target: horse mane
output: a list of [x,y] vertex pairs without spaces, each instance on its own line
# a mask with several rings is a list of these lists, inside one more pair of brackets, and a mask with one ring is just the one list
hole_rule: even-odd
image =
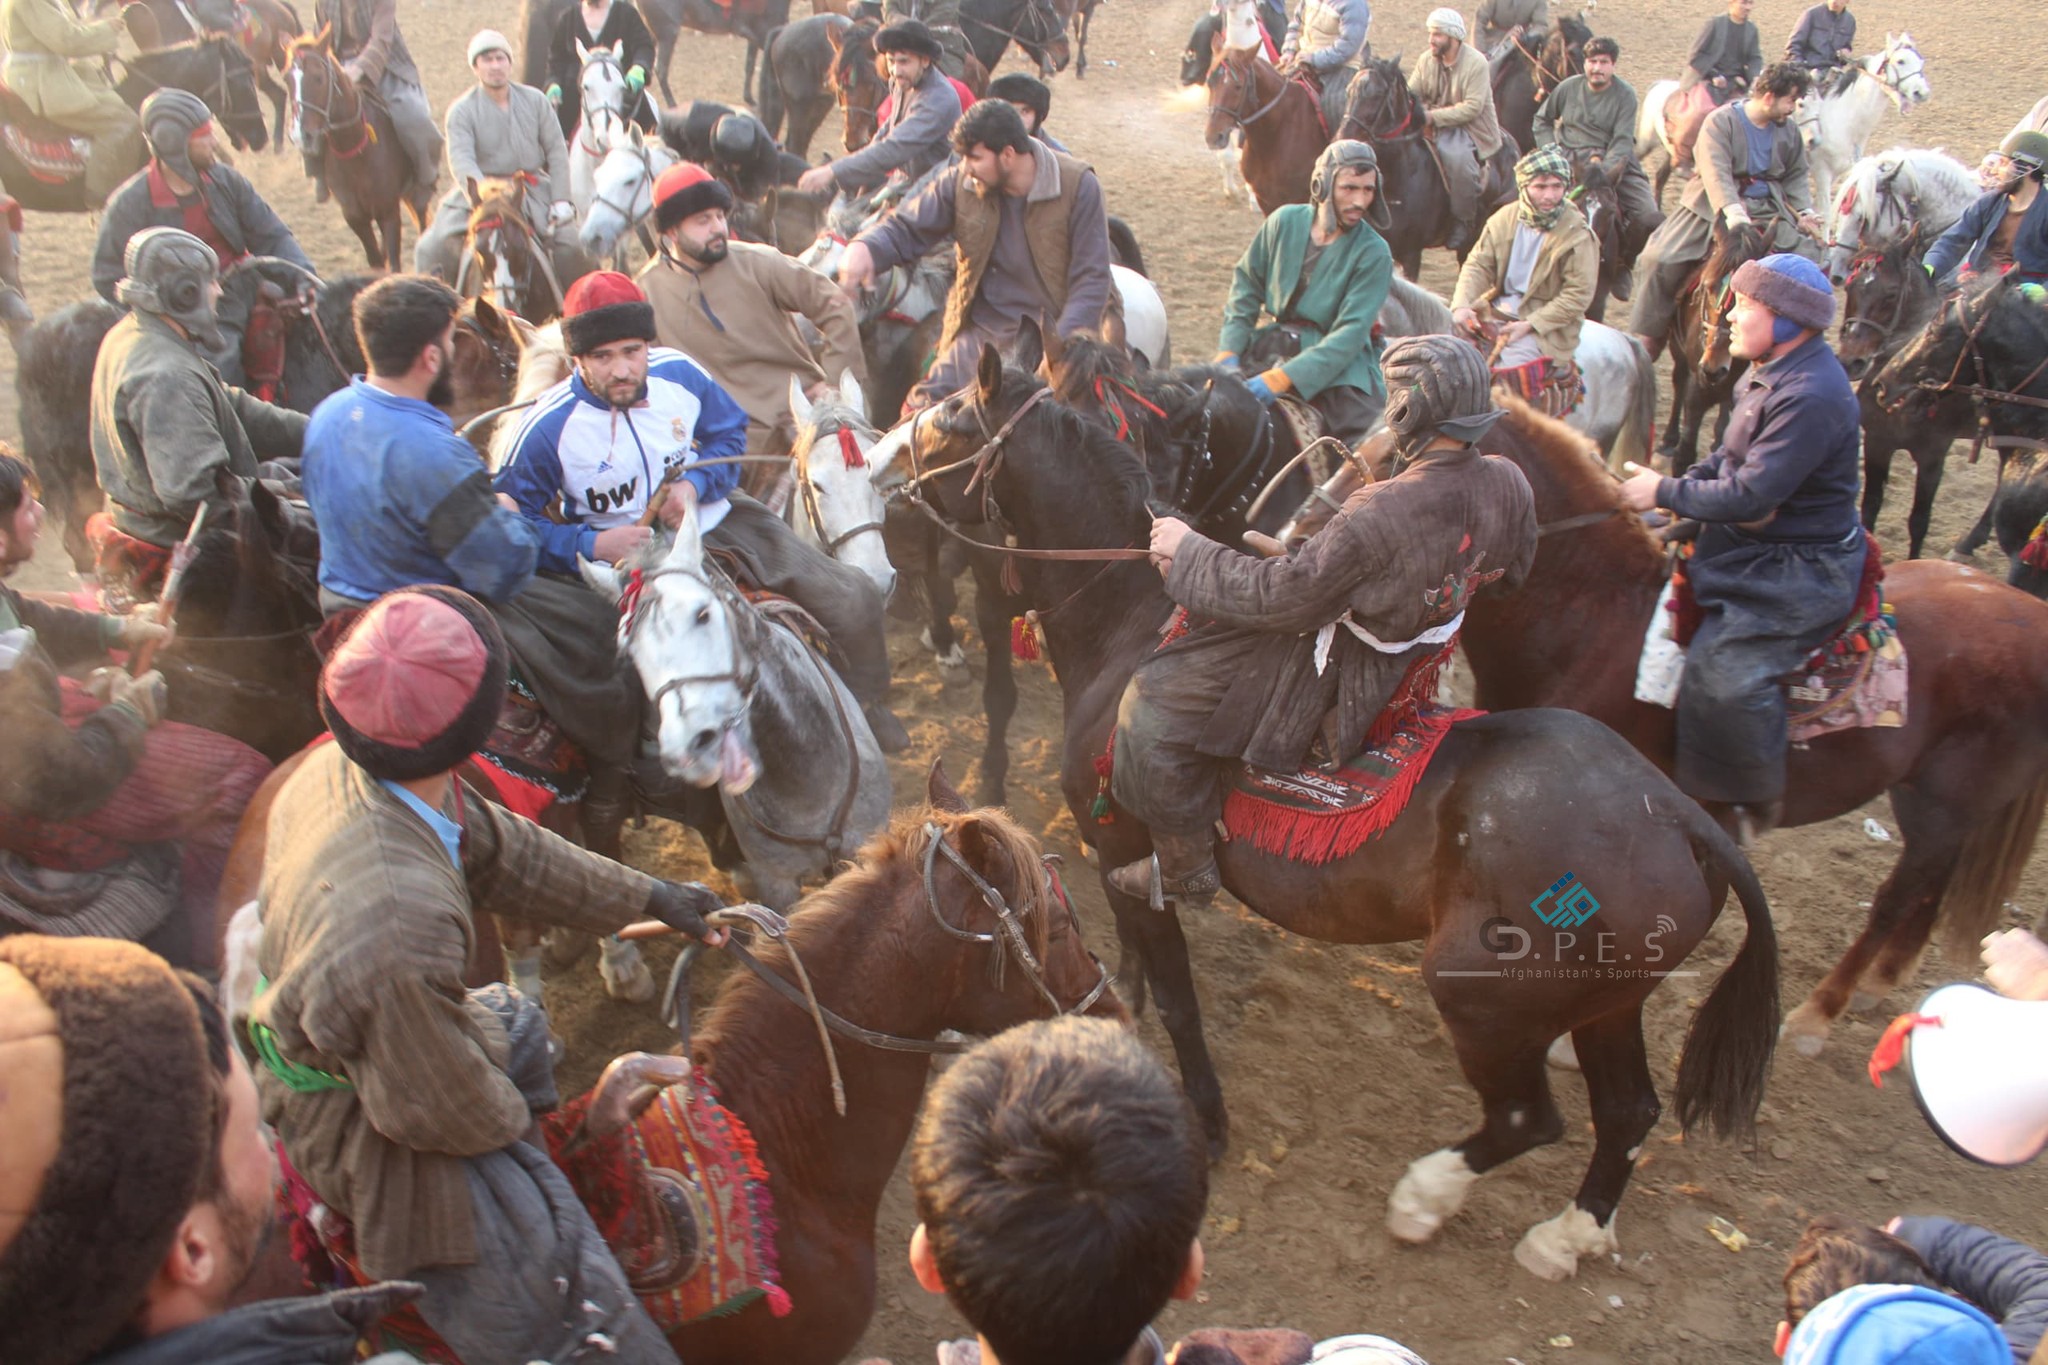
[[[529,405],[568,376],[571,365],[561,333],[561,322],[557,320],[537,329],[521,348],[510,403]],[[490,442],[489,465],[493,471],[501,469],[511,453],[511,446],[523,421],[524,414],[509,414],[497,423]]]
[[[1536,496],[1538,518],[1557,518],[1565,508],[1619,509],[1618,482],[1587,438],[1560,420],[1549,417],[1503,389],[1495,389],[1494,399],[1508,414],[1499,427],[1508,438],[1509,455],[1524,472]],[[1608,539],[1624,546],[1632,569],[1643,574],[1661,572],[1662,547],[1641,520],[1623,510],[1609,522],[1555,539],[1549,543],[1562,553],[1593,539],[1593,532],[1605,528]]]
[[1077,336],[1067,342],[1060,357],[1053,395],[1060,402],[1071,405],[1093,396],[1095,384],[1105,381],[1131,382],[1134,374],[1126,354],[1119,348],[1087,336]]
[[[1073,490],[1080,494],[1067,519],[1069,531],[1085,536],[1092,532],[1113,540],[1124,535],[1132,518],[1146,509],[1152,496],[1151,475],[1137,452],[1106,430],[1060,402],[1054,394],[1054,402],[1041,404],[1026,420],[1032,425],[1055,428],[1041,448],[1056,458],[1072,461],[1088,475],[1072,482]],[[1032,390],[1043,386],[1036,377],[1006,363],[1002,392],[1021,403]]]
[[1414,329],[1410,335],[1435,335],[1453,333],[1453,321],[1449,306],[1440,296],[1395,272],[1389,279],[1389,297],[1397,302],[1406,312]]

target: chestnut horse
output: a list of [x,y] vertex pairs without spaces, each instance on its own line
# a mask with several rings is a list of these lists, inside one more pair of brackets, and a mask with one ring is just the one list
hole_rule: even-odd
[[1209,98],[1205,138],[1210,150],[1224,151],[1234,129],[1241,137],[1240,171],[1265,215],[1285,204],[1307,202],[1313,164],[1331,139],[1316,94],[1302,81],[1285,77],[1255,49],[1224,48],[1221,29],[1213,40],[1213,60],[1206,79]]
[[405,201],[404,193],[411,171],[388,112],[376,100],[367,98],[331,53],[332,25],[315,35],[294,40],[286,73],[294,112],[293,137],[303,154],[321,157],[324,178],[350,229],[358,236],[371,269],[401,270],[402,206],[412,207],[417,225],[424,226],[430,203]]
[[[1597,1145],[1574,1203],[1524,1236],[1515,1256],[1533,1274],[1568,1277],[1581,1256],[1615,1251],[1613,1220],[1638,1148],[1660,1112],[1641,1029],[1642,1006],[1660,978],[1701,942],[1732,885],[1749,929],[1743,948],[1696,1015],[1679,1066],[1675,1105],[1682,1124],[1744,1129],[1758,1106],[1776,1036],[1776,941],[1756,876],[1731,839],[1654,767],[1611,732],[1566,709],[1474,718],[1451,727],[1400,814],[1365,847],[1320,866],[1274,856],[1239,838],[1218,848],[1225,886],[1277,926],[1326,941],[1363,944],[1426,940],[1422,974],[1485,1115],[1478,1131],[1412,1164],[1389,1198],[1389,1230],[1406,1241],[1425,1241],[1458,1209],[1476,1176],[1564,1133],[1543,1060],[1552,1040],[1571,1032],[1585,1066]],[[911,435],[907,492],[928,500],[939,516],[997,525],[1016,548],[1022,594],[1039,612],[1065,703],[1062,785],[1070,809],[1107,869],[1147,856],[1151,837],[1133,814],[1110,803],[1109,821],[1097,819],[1098,773],[1132,670],[1154,650],[1174,608],[1145,555],[1151,481],[1136,455],[986,349],[973,385],[919,415]],[[1222,1149],[1228,1125],[1179,920],[1106,887],[1128,966],[1141,962],[1213,1150]],[[1583,931],[1658,957],[1649,973],[1505,968],[1525,955],[1571,951],[1536,908],[1568,870],[1600,883]],[[1071,558],[1031,558],[1046,551],[1084,551]]]
[[1669,458],[1671,475],[1682,475],[1696,460],[1701,429],[1709,411],[1726,408],[1747,363],[1732,356],[1730,321],[1734,302],[1733,275],[1742,264],[1759,258],[1770,249],[1770,239],[1751,225],[1732,226],[1716,220],[1711,250],[1681,295],[1666,336],[1672,363],[1673,401],[1659,450]]

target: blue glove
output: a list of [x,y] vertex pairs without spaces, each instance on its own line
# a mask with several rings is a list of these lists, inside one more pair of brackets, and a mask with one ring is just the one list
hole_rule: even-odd
[[1278,396],[1261,375],[1253,375],[1245,381],[1249,390],[1262,404],[1269,405],[1275,402]]

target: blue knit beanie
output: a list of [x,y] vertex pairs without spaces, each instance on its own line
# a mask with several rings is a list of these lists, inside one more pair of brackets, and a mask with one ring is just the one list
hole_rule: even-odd
[[1778,317],[1793,322],[1798,328],[1824,332],[1835,322],[1835,296],[1827,276],[1820,266],[1793,253],[1777,253],[1744,264],[1735,272],[1734,290],[1756,301]]
[[1784,1357],[1785,1365],[2011,1365],[2012,1351],[1998,1326],[1977,1308],[1957,1298],[1920,1286],[1869,1284],[1855,1286],[1829,1297],[1804,1317],[1792,1333]]

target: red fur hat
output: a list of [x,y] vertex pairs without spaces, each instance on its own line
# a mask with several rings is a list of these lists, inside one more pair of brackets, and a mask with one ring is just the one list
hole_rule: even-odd
[[657,340],[654,310],[640,287],[626,275],[612,271],[600,271],[582,276],[569,287],[563,304],[563,337],[570,355],[582,356],[602,346],[629,339]]
[[711,208],[720,208],[730,212],[736,203],[731,190],[702,166],[690,161],[681,161],[662,172],[654,186],[654,213],[657,232],[666,233],[691,216]]

